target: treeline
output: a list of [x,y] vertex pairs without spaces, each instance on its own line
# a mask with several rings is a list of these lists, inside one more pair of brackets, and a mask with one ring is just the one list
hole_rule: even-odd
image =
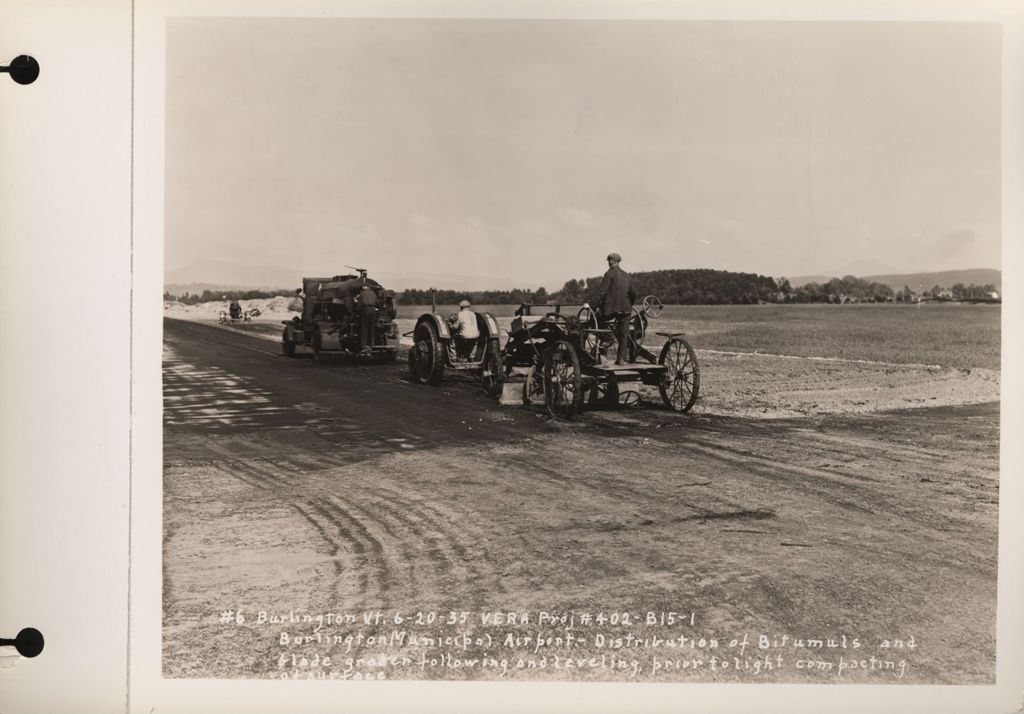
[[408,289],[397,293],[396,299],[399,304],[414,305],[430,305],[433,301],[440,305],[453,305],[466,298],[474,304],[487,305],[507,304],[512,305],[525,304],[540,304],[553,301],[545,288],[541,287],[536,290],[522,289],[474,291],[459,291],[447,289],[441,289],[434,291],[427,289]]
[[892,288],[884,284],[858,278],[849,275],[842,278],[834,278],[823,284],[813,282],[789,290],[786,302],[807,303],[839,303],[862,302],[893,302],[895,294]]
[[[658,296],[666,304],[752,304],[762,302],[777,302],[785,299],[780,287],[772,278],[753,274],[706,269],[639,272],[630,275],[639,298],[651,294]],[[596,301],[603,275],[567,281],[560,290],[549,293],[545,288],[480,291],[437,290],[433,296],[436,304],[454,304],[466,298],[475,304],[579,304]],[[428,289],[410,289],[398,293],[398,303],[420,305],[431,304],[432,292]]]
[[786,302],[811,303],[908,302],[916,302],[921,300],[956,301],[979,300],[998,300],[998,293],[995,286],[991,284],[980,286],[972,284],[968,286],[958,283],[949,288],[944,288],[938,285],[919,293],[906,286],[899,290],[893,290],[890,286],[880,283],[868,281],[850,276],[835,278],[823,284],[811,283],[789,290]]
[[193,294],[186,292],[180,296],[176,296],[169,292],[164,292],[164,301],[175,301],[190,305],[214,301],[247,300],[270,298],[291,295],[287,291],[277,290],[268,291],[264,290],[231,290],[219,291],[205,290],[201,293]]
[[[987,284],[983,286],[972,284],[965,286],[960,282],[947,289],[935,286],[929,291],[922,293],[922,298],[936,300],[951,300],[955,301],[966,300],[987,300],[998,299],[999,294],[994,284]],[[906,286],[903,290],[910,290]]]
[[[810,283],[793,288],[786,278],[776,279],[761,275],[709,269],[677,269],[633,273],[631,277],[639,299],[647,295],[655,295],[665,304],[712,304],[807,303],[914,302],[921,300],[990,300],[999,298],[995,286],[990,284],[982,286],[957,284],[948,289],[937,286],[918,294],[907,286],[897,292],[887,285],[850,276],[832,279],[824,283]],[[561,289],[549,293],[545,288],[473,291],[409,289],[396,293],[398,303],[408,305],[453,305],[466,298],[476,305],[558,303],[570,305],[596,302],[602,276],[568,280]],[[163,299],[191,305],[202,302],[230,300],[248,300],[292,295],[290,291],[242,290],[221,291],[205,290],[197,294],[184,293],[179,298],[166,291]]]

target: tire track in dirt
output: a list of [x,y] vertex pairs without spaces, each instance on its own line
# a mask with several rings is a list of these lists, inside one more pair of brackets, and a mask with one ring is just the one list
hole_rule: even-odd
[[[416,592],[434,592],[441,586],[451,583],[452,561],[437,545],[438,538],[430,534],[409,529],[409,521],[395,518],[393,513],[385,514],[375,509],[371,511],[372,503],[350,503],[344,504],[348,511],[343,511],[350,520],[358,518],[365,532],[373,538],[377,545],[373,552],[378,564],[379,579],[371,585],[362,579],[361,595],[364,607],[386,607],[395,601],[400,601],[400,594],[404,588]],[[422,578],[423,569],[411,568],[418,555],[428,555],[428,569],[436,574],[434,578]],[[331,496],[329,510],[336,513],[342,510],[339,500]],[[419,538],[415,541],[403,540],[406,529]],[[423,542],[433,544],[424,553],[420,546]],[[379,599],[375,601],[367,598],[375,594]]]
[[[273,467],[236,459],[216,466],[224,473],[262,490],[276,502],[282,501],[275,495],[285,487],[293,492],[284,500],[311,525],[324,545],[334,571],[334,578],[329,587],[330,601],[341,600],[347,604],[354,601],[349,592],[355,596],[353,607],[377,607],[394,580],[384,554],[384,547],[380,539],[370,531],[371,518],[366,521],[351,514],[347,509],[352,507],[336,496],[325,499],[307,484],[298,484],[297,477],[310,472],[293,465],[288,476],[282,477],[284,462],[275,462]],[[356,585],[354,589],[343,587],[346,575],[354,572]]]
[[[335,570],[374,566],[379,570],[375,577],[361,576],[357,589],[359,597],[368,607],[378,607],[382,603],[374,599],[388,593],[399,593],[401,586],[413,593],[457,593],[460,605],[467,602],[485,580],[485,572],[475,564],[471,548],[474,541],[481,542],[489,532],[474,516],[422,499],[416,492],[374,484],[361,484],[353,498],[343,500],[335,494],[324,491],[325,485],[301,478],[340,467],[335,457],[320,458],[307,455],[271,461],[262,457],[250,460],[236,458],[236,454],[246,452],[250,446],[244,443],[211,445],[211,451],[229,456],[212,464],[228,476],[269,494],[288,493],[287,501],[313,528],[335,565]],[[355,566],[345,566],[345,552],[355,553]],[[504,587],[498,580],[487,594],[504,593]],[[394,577],[394,572],[406,570],[416,576],[405,579]],[[410,549],[410,544],[425,544],[427,549]],[[337,585],[334,589],[339,593],[347,589]],[[347,608],[353,599],[349,596],[345,602]]]
[[[365,602],[368,594],[381,593],[381,588],[371,589],[371,582],[389,581],[389,574],[371,576],[381,559],[372,556],[382,550],[380,543],[374,539],[358,520],[346,514],[343,509],[326,507],[309,494],[302,495],[302,487],[283,501],[294,510],[313,528],[322,544],[334,574],[328,586],[330,602],[338,599],[351,600],[343,584],[346,573],[355,573],[357,585],[352,593]],[[265,498],[276,504],[282,503],[282,499],[275,495],[284,487],[286,492],[294,489],[300,470],[293,468],[288,476],[282,477],[279,462],[272,468],[261,458],[262,464],[228,455],[234,453],[238,447],[226,448],[224,444],[210,445],[210,450],[226,455],[223,459],[205,464],[228,478],[240,481],[257,490]]]
[[[824,502],[833,504],[841,509],[859,512],[876,520],[887,511],[896,525],[906,520],[939,533],[948,532],[948,521],[938,525],[929,515],[935,515],[909,504],[894,501],[883,493],[863,489],[864,480],[856,477],[767,459],[744,448],[701,443],[690,446],[702,454],[732,467],[741,468],[749,475],[775,483],[784,482],[790,490],[797,482],[804,497],[812,494]],[[985,570],[984,564],[967,564],[981,571]],[[900,530],[907,530],[907,525],[901,525]]]
[[[337,589],[332,594],[332,601],[342,599],[346,606],[359,608],[378,607],[385,601],[386,595],[394,580],[390,567],[385,557],[384,545],[378,536],[371,531],[371,525],[364,523],[351,512],[351,506],[336,497],[323,500],[310,501],[307,506],[324,521],[324,530],[330,542],[353,554],[351,568],[355,573],[357,585],[355,602],[350,605]],[[342,572],[338,574],[339,584],[345,575],[343,561]]]
[[792,487],[791,477],[800,480],[802,489],[810,489],[824,500],[845,509],[854,510],[872,516],[878,516],[877,509],[861,505],[865,492],[861,487],[866,480],[831,471],[799,466],[766,458],[744,448],[701,442],[690,442],[690,448],[718,461],[740,468],[751,475],[761,476],[777,482],[785,480]]
[[[878,448],[879,444],[877,439],[869,439],[845,434],[841,435],[832,434],[820,431],[799,430],[821,445],[829,445],[834,449],[834,454],[849,456],[845,461],[861,460],[865,459],[865,455]],[[886,446],[892,456],[902,458],[911,457],[916,460],[932,463],[938,466],[946,465],[949,457],[929,449],[909,444],[896,444],[889,441]]]
[[[519,474],[542,484],[553,492],[552,497],[564,497],[564,483],[571,482],[574,487],[586,490],[594,495],[584,498],[590,505],[601,501],[608,501],[607,512],[620,512],[624,498],[647,507],[652,503],[680,505],[681,495],[680,490],[704,484],[680,484],[670,481],[648,480],[639,485],[618,475],[594,471],[581,478],[574,478],[554,469],[538,465],[529,453],[513,454],[505,453],[505,459],[520,467]],[[752,517],[763,518],[766,511],[761,508],[752,508],[742,503],[705,491],[696,498],[684,501],[682,505],[692,511],[694,516],[668,517],[669,522],[680,522],[688,520],[744,519]]]
[[312,510],[303,505],[293,503],[289,506],[297,511],[314,529],[318,533],[320,537],[327,545],[327,554],[330,556],[335,575],[339,576],[343,573],[343,568],[339,558],[340,545],[337,540],[333,538],[329,530],[318,518],[314,516]]
[[[400,491],[376,485],[370,489],[374,500],[372,504],[377,511],[408,529],[417,542],[429,542],[432,546],[430,563],[435,564],[439,557],[444,566],[436,570],[436,581],[428,591],[439,590],[458,593],[460,603],[470,602],[466,597],[471,597],[474,603],[479,592],[479,584],[484,581],[485,573],[476,565],[467,547],[472,539],[480,540],[485,537],[486,531],[475,524],[439,504],[410,499]],[[499,580],[488,593],[496,591],[501,595],[506,591]],[[419,561],[405,552],[405,559],[411,566]]]
[[[431,580],[422,583],[426,592],[447,590],[460,593],[460,601],[465,599],[465,589],[480,581],[482,574],[474,565],[463,542],[467,529],[457,515],[427,503],[412,501],[402,491],[371,485],[360,485],[357,499],[342,500],[338,495],[322,496],[315,485],[298,483],[298,476],[338,467],[333,461],[305,457],[300,465],[288,459],[271,463],[263,458],[253,461],[234,459],[218,465],[223,472],[257,488],[277,493],[282,486],[299,487],[289,504],[312,525],[326,545],[338,576],[345,569],[343,558],[345,552],[355,552],[355,569],[360,573],[358,591],[363,604],[369,607],[379,607],[384,594],[395,592],[404,581],[393,576],[395,567],[410,569],[414,559],[408,551],[408,542],[431,544],[427,552],[436,574]],[[376,573],[373,577],[367,576],[366,569]]]

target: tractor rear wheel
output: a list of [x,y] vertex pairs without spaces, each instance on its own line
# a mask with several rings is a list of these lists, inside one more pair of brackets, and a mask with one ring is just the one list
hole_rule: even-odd
[[435,325],[431,322],[423,322],[416,329],[414,335],[414,344],[410,350],[409,357],[410,374],[416,383],[436,385],[442,381],[444,370],[444,346],[441,342]]

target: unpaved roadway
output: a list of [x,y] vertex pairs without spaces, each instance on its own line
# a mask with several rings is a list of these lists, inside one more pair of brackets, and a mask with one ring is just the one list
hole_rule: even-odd
[[465,377],[432,388],[407,382],[405,364],[374,366],[284,358],[273,342],[201,324],[166,319],[164,362],[164,674],[173,677],[329,677],[333,678],[892,683],[991,683],[994,675],[999,413],[997,402],[887,411],[765,414],[760,402],[742,403],[742,391],[770,396],[772,373],[745,360],[719,357],[705,374],[705,392],[727,383],[739,389],[684,416],[666,411],[655,398],[629,409],[587,411],[573,423],[552,422],[541,409],[498,405]]

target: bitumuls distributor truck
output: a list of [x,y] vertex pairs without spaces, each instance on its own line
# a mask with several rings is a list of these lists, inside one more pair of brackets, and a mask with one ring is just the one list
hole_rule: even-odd
[[303,302],[301,314],[288,321],[283,321],[282,350],[284,355],[294,358],[298,347],[308,347],[317,361],[329,356],[352,356],[379,362],[393,362],[397,356],[398,330],[395,320],[396,308],[394,291],[384,289],[377,281],[368,278],[364,269],[358,269],[359,275],[337,275],[329,278],[303,277]]

